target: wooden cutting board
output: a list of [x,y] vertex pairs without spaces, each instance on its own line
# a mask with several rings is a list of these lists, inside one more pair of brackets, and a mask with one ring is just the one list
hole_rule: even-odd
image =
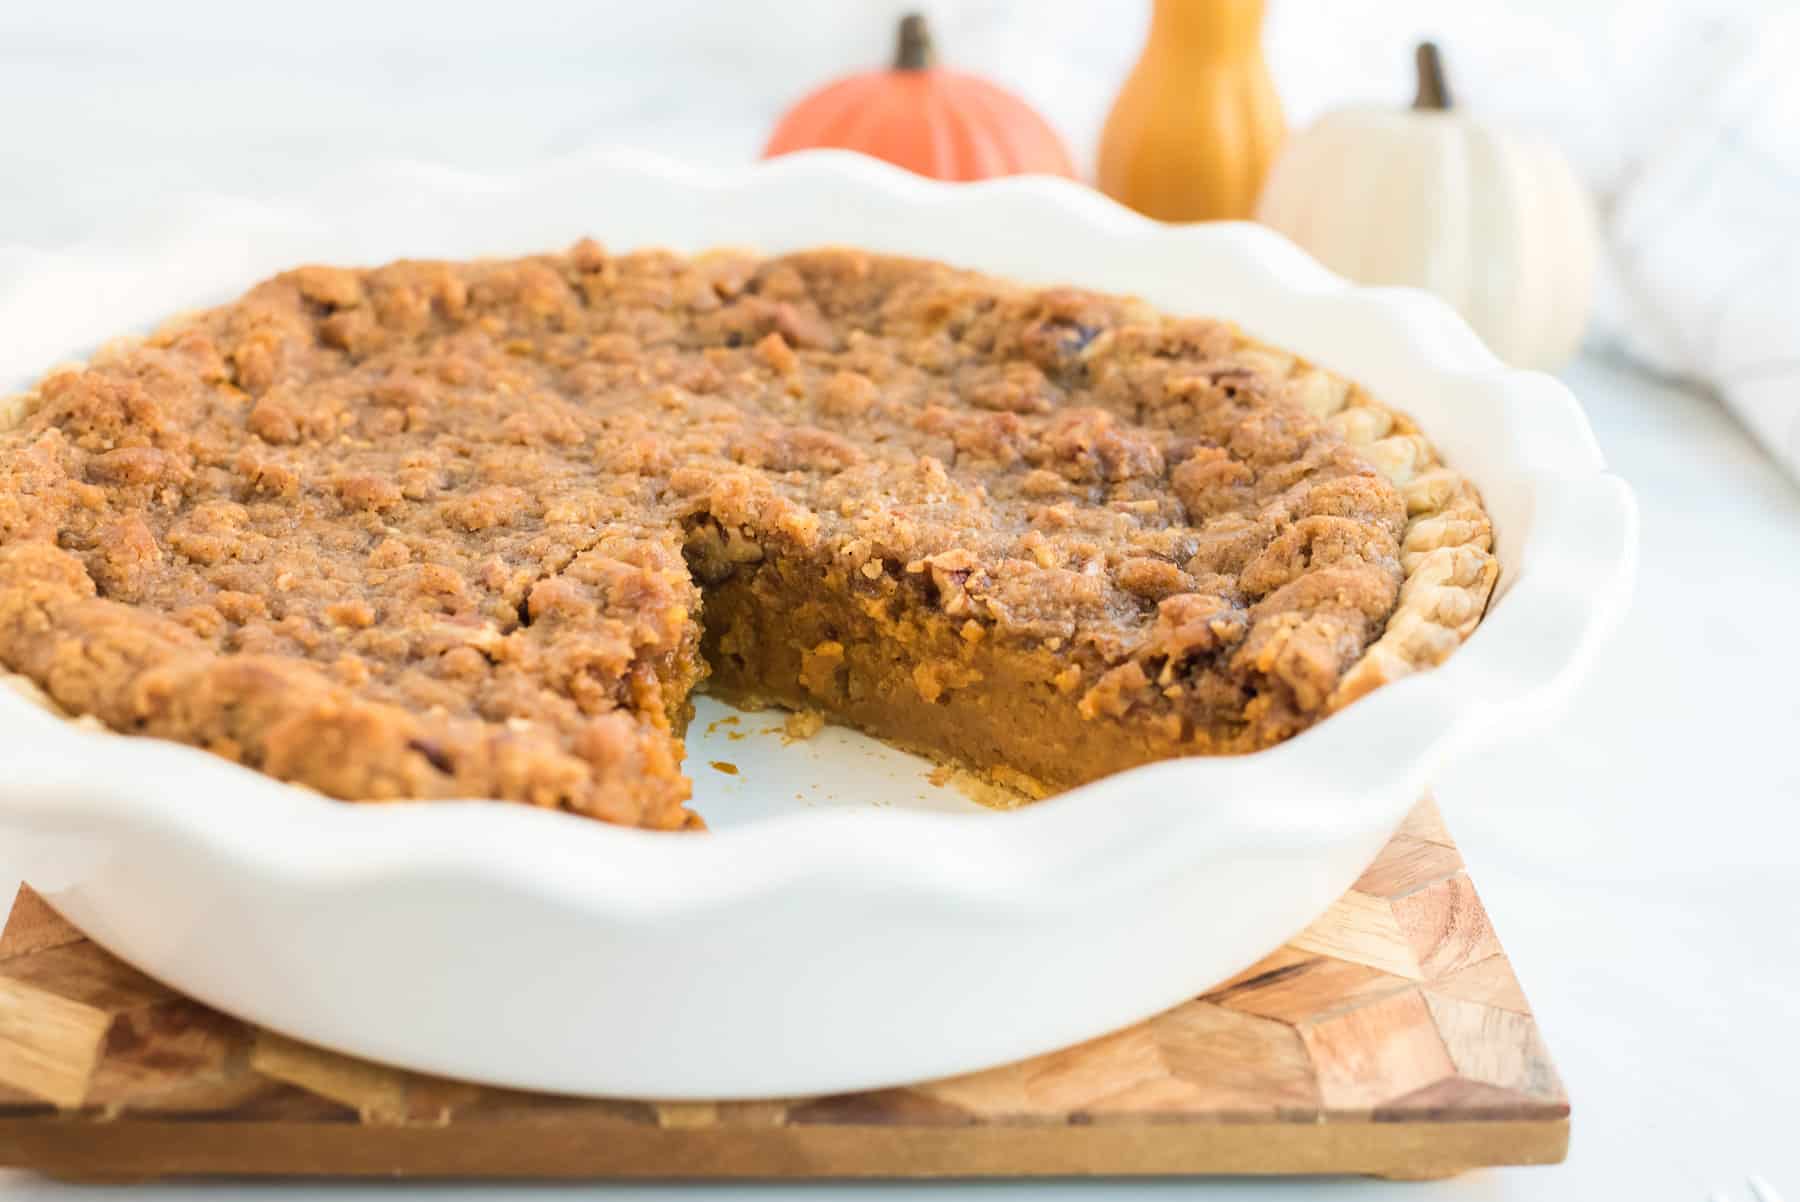
[[1423,801],[1352,890],[1302,935],[1230,981],[1146,1023],[1059,1053],[968,1076],[905,1088],[823,1098],[681,1104],[572,1099],[463,1084],[356,1061],[259,1030],[182,997],[94,946],[29,889],[21,892],[0,942],[0,1163],[74,1180],[139,1180],[175,1175],[629,1178],[761,1178],[1320,1173],[1433,1178],[1484,1165],[1556,1163],[1566,1154],[1570,1107],[1527,1004],[1432,801]]

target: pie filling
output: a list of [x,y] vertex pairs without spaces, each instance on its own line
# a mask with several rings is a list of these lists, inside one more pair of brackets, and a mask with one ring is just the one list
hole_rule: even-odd
[[1291,736],[1386,680],[1440,661],[1478,622],[1497,571],[1481,501],[1404,417],[1342,380],[1211,320],[1165,318],[1136,301],[1068,289],[1029,290],[940,264],[830,249],[766,259],[743,253],[611,255],[587,241],[565,254],[516,260],[301,269],[41,382],[0,437],[0,662],[60,707],[118,730],[187,742],[333,796],[357,801],[489,795],[662,830],[694,825],[680,746],[694,689],[815,711],[1036,796],[1170,755],[1252,752]]

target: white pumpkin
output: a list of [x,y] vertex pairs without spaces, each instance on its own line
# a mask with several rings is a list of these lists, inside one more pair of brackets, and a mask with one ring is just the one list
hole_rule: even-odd
[[1499,357],[1515,366],[1550,369],[1566,361],[1579,344],[1592,304],[1598,250],[1592,205],[1565,158],[1546,142],[1501,133],[1451,109],[1435,47],[1418,47],[1419,96],[1410,110],[1356,108],[1333,112],[1290,140],[1260,196],[1257,218],[1295,241],[1328,267],[1360,284],[1422,286],[1447,300],[1464,316]]

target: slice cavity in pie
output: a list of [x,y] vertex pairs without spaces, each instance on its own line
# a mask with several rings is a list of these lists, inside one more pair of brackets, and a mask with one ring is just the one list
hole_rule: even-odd
[[1405,416],[1348,382],[1213,320],[1165,317],[1133,300],[1068,289],[1029,290],[943,264],[831,249],[765,259],[742,253],[613,255],[586,241],[565,254],[472,263],[402,262],[366,271],[305,267],[40,382],[0,434],[0,663],[64,711],[131,733],[182,741],[344,800],[493,796],[661,830],[694,826],[680,744],[694,690],[817,712],[1034,796],[1170,756],[1251,752],[1282,741],[1387,681],[1442,661],[1478,623],[1498,572],[1481,498]]

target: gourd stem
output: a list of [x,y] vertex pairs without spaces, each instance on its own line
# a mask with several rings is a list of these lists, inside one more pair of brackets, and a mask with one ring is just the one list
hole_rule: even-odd
[[905,15],[899,23],[894,69],[904,71],[926,70],[936,65],[936,52],[930,32],[924,16],[916,12]]
[[1450,109],[1452,103],[1439,51],[1434,43],[1428,41],[1418,44],[1415,54],[1417,73],[1417,90],[1412,107],[1416,110],[1438,111]]

